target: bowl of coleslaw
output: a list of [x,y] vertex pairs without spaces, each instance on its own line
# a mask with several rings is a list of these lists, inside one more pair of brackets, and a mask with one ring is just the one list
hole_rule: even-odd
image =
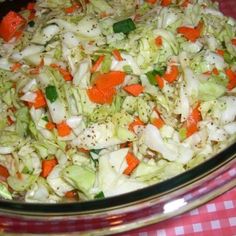
[[236,21],[220,12],[217,3],[206,0],[154,1],[117,1],[95,0],[85,1],[39,0],[35,2],[20,3],[13,8],[8,2],[1,3],[3,7],[0,29],[0,175],[0,227],[4,232],[31,233],[94,233],[102,235],[139,227],[166,219],[197,206],[235,186],[236,110]]

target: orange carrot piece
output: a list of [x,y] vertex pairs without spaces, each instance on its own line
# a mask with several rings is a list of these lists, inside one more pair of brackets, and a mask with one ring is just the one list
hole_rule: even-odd
[[90,71],[92,72],[90,73],[94,73],[96,71],[103,61],[105,57],[104,55],[101,55],[96,62],[95,62]]
[[12,107],[7,108],[7,112],[10,112],[15,113],[17,111],[16,107],[12,106]]
[[119,51],[120,50],[114,49],[112,52],[113,55],[117,61],[122,61],[123,59]]
[[64,120],[63,122],[62,122],[58,124],[56,124],[56,126],[58,133],[59,136],[62,137],[66,136],[70,134],[72,130]]
[[144,126],[144,122],[142,121],[137,117],[136,117],[134,121],[131,123],[130,123],[128,128],[129,130],[134,132],[134,127],[137,126]]
[[236,72],[233,72],[232,69],[226,69],[225,72],[226,76],[227,74],[228,80],[227,89],[230,90],[231,90],[236,87]]
[[124,80],[126,75],[125,72],[119,71],[110,71],[110,72],[103,74],[98,75],[95,79],[94,84],[100,89],[101,89],[105,91],[110,88],[112,88],[123,83]]
[[224,52],[225,54],[224,50],[220,49],[216,49],[216,53],[221,56],[224,56]]
[[203,27],[203,23],[201,20],[196,27],[192,28],[193,27],[182,26],[177,28],[177,32],[180,34],[181,34],[188,40],[192,42],[194,42],[201,36],[201,32]]
[[133,143],[131,142],[126,142],[121,144],[120,143],[120,148],[123,148],[132,147]]
[[158,128],[159,129],[166,123],[160,118],[154,118],[152,122],[152,124]]
[[73,78],[69,71],[66,70],[62,68],[60,68],[59,71],[63,77],[65,81],[72,81],[73,79]]
[[51,64],[50,66],[54,68],[58,69],[58,70],[63,77],[65,81],[72,81],[73,79],[73,78],[70,72],[67,70],[56,64]]
[[211,71],[207,71],[202,74],[207,75],[208,75],[208,76],[212,74],[212,72]]
[[35,109],[46,107],[47,104],[44,96],[41,90],[37,90],[35,91],[36,97],[34,102],[28,102],[28,104],[31,108],[32,105]]
[[123,82],[125,77],[125,73],[121,71],[112,71],[107,73],[99,75],[95,78],[94,85],[94,86],[89,89],[87,89],[87,93],[90,100],[93,102],[100,104],[111,104],[114,96],[116,93],[115,87]]
[[85,153],[89,153],[89,150],[88,150],[84,148],[78,148],[78,151],[81,152]]
[[31,11],[35,10],[35,3],[33,2],[29,2],[26,7],[27,10]]
[[95,103],[102,104],[111,104],[114,96],[116,92],[116,90],[112,87],[106,90],[100,89],[96,86],[91,87],[93,88],[87,89],[87,94],[90,100],[91,101]]
[[10,175],[7,168],[2,165],[0,165],[0,180],[6,181],[6,180],[9,176]]
[[7,118],[7,122],[10,127],[14,122],[8,114]]
[[99,16],[100,18],[104,18],[110,16],[110,14],[104,11],[102,12],[101,12]]
[[40,175],[45,178],[49,175],[52,170],[58,163],[56,158],[54,157],[53,159],[45,160],[42,161],[42,170]]
[[44,59],[42,58],[39,64],[40,65],[38,65],[34,68],[29,71],[30,74],[35,75],[39,74],[40,70],[44,65]]
[[191,136],[193,134],[198,131],[198,122],[202,120],[201,113],[199,110],[200,103],[198,103],[196,107],[193,109],[191,113],[187,119],[186,123],[187,133],[186,132],[187,137]]
[[29,17],[28,15],[28,19],[29,21],[34,19],[36,16],[36,12],[35,11],[31,11]]
[[219,75],[219,72],[217,68],[213,68],[212,73],[215,75]]
[[162,0],[161,3],[162,6],[168,6],[173,2],[170,0]]
[[157,74],[156,79],[157,83],[160,89],[163,89],[165,84],[163,77],[162,77],[158,75]]
[[125,91],[134,96],[138,96],[143,92],[144,88],[142,85],[138,84],[130,84],[132,85],[128,85],[122,88],[125,90]]
[[233,38],[231,41],[231,42],[235,47],[236,45],[236,38]]
[[133,171],[138,165],[140,161],[139,160],[137,157],[135,157],[133,153],[129,152],[128,152],[125,158],[126,158],[126,163],[127,161],[128,166],[124,171],[123,173],[127,175],[130,175]]
[[183,7],[187,7],[189,3],[189,0],[184,0],[184,2],[180,5]]
[[11,69],[12,72],[16,72],[17,71],[21,68],[22,64],[17,62],[13,64],[10,69]]
[[17,171],[16,173],[16,177],[20,180],[24,179],[23,178],[23,176],[21,172]]
[[66,198],[72,199],[76,198],[77,194],[76,190],[73,190],[66,192],[65,195]]
[[178,67],[175,65],[171,65],[170,70],[170,71],[165,73],[163,76],[164,80],[169,81],[167,82],[172,83],[178,78],[179,72]]
[[69,7],[65,8],[64,11],[65,13],[70,14],[74,12],[81,7],[80,6],[78,3],[74,3]]
[[155,39],[155,43],[158,47],[162,46],[163,42],[162,37],[161,36],[157,36]]
[[26,20],[19,14],[13,11],[9,11],[6,16],[4,16],[0,24],[0,37],[1,37],[7,42],[11,40],[11,39],[15,37],[17,38],[23,33],[23,29],[26,24]]
[[52,130],[55,128],[55,124],[53,122],[49,121],[49,123],[48,121],[45,127],[46,128],[51,131]]

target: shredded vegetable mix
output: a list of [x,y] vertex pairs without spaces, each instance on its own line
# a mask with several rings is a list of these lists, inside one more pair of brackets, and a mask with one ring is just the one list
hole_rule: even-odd
[[7,199],[23,199],[27,202],[46,202],[51,203],[100,199],[140,189],[175,176],[197,165],[236,141],[236,23],[234,19],[226,17],[218,10],[218,5],[208,0],[160,0],[133,1],[97,0],[84,1],[74,0],[39,0],[34,3],[30,3],[20,12],[9,11],[0,23],[0,197]]

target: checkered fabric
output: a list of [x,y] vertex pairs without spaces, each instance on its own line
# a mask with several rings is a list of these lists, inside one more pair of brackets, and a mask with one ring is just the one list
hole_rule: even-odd
[[131,231],[126,233],[123,233],[122,236],[175,236],[186,235],[207,236],[211,235],[218,236],[231,236],[236,235],[236,188],[234,188],[219,197],[200,207],[191,211],[166,221],[136,230]]

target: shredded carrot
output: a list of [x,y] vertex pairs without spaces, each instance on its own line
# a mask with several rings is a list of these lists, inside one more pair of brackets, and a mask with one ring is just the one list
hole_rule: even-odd
[[123,89],[130,94],[134,96],[138,96],[143,92],[144,88],[142,85],[138,84],[133,84],[125,86],[124,85]]
[[9,177],[9,173],[7,168],[1,165],[0,166],[0,180],[7,181],[5,180]]
[[114,49],[112,52],[113,55],[117,61],[122,61],[123,59],[119,51],[120,50]]
[[76,190],[73,190],[66,192],[65,195],[66,198],[72,199],[76,198],[77,194]]
[[219,72],[217,68],[213,68],[212,73],[215,75],[219,75]]
[[17,111],[16,107],[12,106],[12,107],[7,108],[7,112],[11,112],[10,111],[13,113]]
[[126,142],[121,144],[120,143],[120,148],[123,148],[132,147],[133,143],[131,142]]
[[16,72],[17,71],[21,68],[22,64],[17,62],[13,64],[10,69],[11,69],[12,72]]
[[32,106],[36,109],[46,107],[47,103],[46,105],[46,101],[45,98],[41,90],[37,90],[34,92],[36,95],[36,97],[34,102],[33,103],[29,102],[28,101],[28,105],[31,107]]
[[208,76],[212,74],[212,72],[211,71],[207,71],[202,74],[207,75],[208,75]]
[[151,4],[154,4],[158,1],[156,0],[147,0],[145,1]]
[[233,38],[231,41],[231,42],[235,47],[236,45],[236,38]]
[[6,42],[10,41],[13,37],[19,38],[23,32],[23,29],[26,24],[26,20],[19,14],[13,11],[9,11],[6,16],[4,16],[0,24],[0,37],[2,37]]
[[91,87],[93,88],[87,89],[87,93],[90,100],[91,101],[95,103],[102,104],[111,104],[114,96],[116,92],[115,88],[112,87],[108,89],[100,89],[96,86]]
[[99,16],[100,18],[104,18],[109,16],[111,15],[104,11],[102,12],[101,12]]
[[161,3],[162,6],[168,6],[173,2],[170,0],[162,0]]
[[66,136],[70,134],[72,130],[71,129],[66,122],[67,121],[64,121],[58,124],[56,124],[56,126],[58,133],[59,136],[62,137]]
[[14,122],[8,114],[7,118],[7,122],[10,127]]
[[170,70],[166,72],[163,76],[164,80],[169,81],[167,82],[172,83],[178,78],[179,72],[178,67],[175,65],[171,65],[170,68]]
[[36,16],[36,11],[32,10],[34,11],[30,11],[30,16],[29,14],[28,19],[29,21],[34,19]]
[[81,152],[85,153],[89,153],[89,150],[84,148],[78,148],[78,151]]
[[220,49],[216,49],[216,53],[221,56],[224,56],[224,52],[225,54],[224,50]]
[[129,130],[134,132],[134,127],[137,126],[144,126],[144,122],[142,121],[137,117],[136,117],[134,121],[131,123],[130,123],[128,128]]
[[160,89],[163,89],[165,84],[163,77],[162,77],[158,75],[157,74],[156,79],[157,83]]
[[192,28],[193,27],[182,26],[177,28],[177,32],[180,34],[181,34],[188,40],[192,42],[195,42],[201,35],[202,30],[203,26],[203,22],[201,20],[196,27]]
[[152,122],[152,124],[158,128],[159,129],[166,123],[160,118],[154,118]]
[[40,175],[45,178],[48,176],[53,169],[58,163],[56,158],[54,157],[55,158],[51,159],[46,160],[46,159],[42,161],[42,170]]
[[103,74],[98,75],[95,79],[94,82],[94,83],[98,88],[103,90],[105,91],[110,88],[114,88],[116,86],[122,84],[124,80],[126,75],[125,72],[119,71],[110,71],[110,72]]
[[191,113],[187,119],[186,124],[187,134],[186,132],[187,137],[191,136],[193,134],[198,131],[198,122],[202,120],[201,113],[199,110],[200,103],[198,103],[196,107],[193,109]]
[[20,180],[24,179],[23,178],[22,173],[18,171],[16,173],[16,177]]
[[70,14],[74,12],[80,8],[81,7],[78,3],[74,3],[69,7],[65,8],[64,11],[65,13]]
[[58,69],[58,70],[63,77],[65,81],[72,81],[73,79],[73,78],[70,72],[67,70],[56,64],[51,64],[50,66],[54,68]]
[[60,70],[59,70],[63,77],[65,81],[72,81],[73,79],[73,78],[69,71],[65,70],[61,68]]
[[189,3],[190,0],[184,0],[182,4],[180,5],[183,7],[187,7]]
[[39,74],[40,70],[44,65],[44,59],[42,58],[39,64],[40,65],[38,65],[29,71],[29,72],[31,75],[35,75]]
[[162,46],[163,42],[162,37],[161,36],[157,36],[155,39],[155,43],[158,47]]
[[53,122],[49,121],[49,123],[48,121],[45,127],[46,128],[51,131],[52,130],[55,128],[55,124]]
[[92,67],[90,71],[92,72],[90,73],[94,73],[96,70],[97,72],[97,70],[102,63],[105,57],[104,55],[101,55],[97,60]]
[[232,71],[233,70],[229,68],[225,70],[225,74],[227,75],[228,79],[227,89],[230,90],[231,90],[236,87],[236,72]]
[[17,82],[13,81],[15,82],[12,82],[12,88],[15,88],[16,89]]
[[29,2],[26,7],[26,9],[30,11],[35,10],[35,2]]
[[140,162],[138,158],[135,157],[133,153],[129,152],[128,152],[125,158],[126,158],[126,163],[127,161],[128,166],[124,171],[123,173],[127,175],[130,175],[134,169],[138,166],[139,162]]

